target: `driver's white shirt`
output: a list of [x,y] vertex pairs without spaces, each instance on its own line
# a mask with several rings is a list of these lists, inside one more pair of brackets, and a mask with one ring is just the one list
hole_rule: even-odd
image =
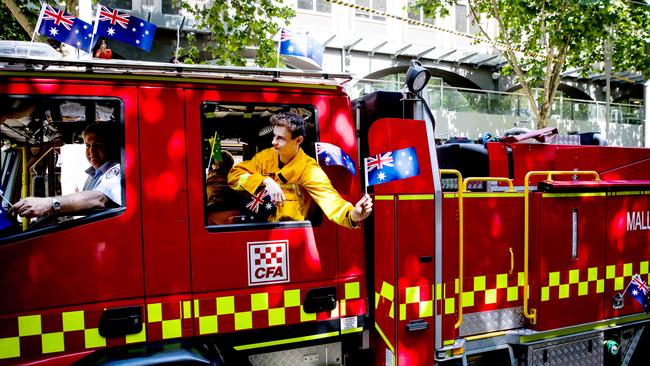
[[92,190],[101,192],[113,202],[120,206],[122,205],[121,184],[121,168],[119,163],[110,161],[96,169],[92,166],[85,171],[89,176],[84,185],[83,190]]

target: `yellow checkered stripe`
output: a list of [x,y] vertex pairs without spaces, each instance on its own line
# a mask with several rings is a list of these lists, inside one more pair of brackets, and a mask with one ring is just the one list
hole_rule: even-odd
[[[146,310],[147,315],[146,320],[149,327],[149,341],[178,338],[191,335],[191,324],[193,316],[191,302],[190,300],[182,300],[178,301],[162,302],[147,303]],[[187,324],[185,334],[183,334],[183,322]]]
[[406,287],[403,298],[404,302],[400,301],[400,305],[399,320],[402,321],[407,319],[407,312],[411,315],[417,318],[433,317],[433,308],[434,304],[433,295],[433,285],[425,285],[419,286]]
[[[221,315],[231,315],[234,319],[234,329],[223,329],[228,331],[235,330],[252,329],[254,312],[264,312],[267,316],[267,326],[281,325],[317,320],[317,314],[304,312],[300,288],[283,291],[283,307],[269,307],[269,293],[250,293],[250,308],[246,311],[235,311],[235,296],[223,296],[212,299],[216,305],[216,315],[200,316],[199,300],[173,300],[152,302],[145,305],[145,316],[143,320],[143,329],[139,333],[111,339],[111,345],[129,344],[150,341],[164,340],[192,336],[192,322],[197,320],[199,335],[210,334],[221,332],[216,318]],[[107,346],[107,339],[101,336],[98,329],[100,315],[103,309],[63,311],[58,314],[33,314],[20,316],[0,322],[0,326],[17,327],[17,335],[10,337],[0,337],[0,360],[30,355],[34,356],[101,348]],[[364,301],[359,280],[343,283],[343,295],[337,304],[336,308],[327,314],[328,319],[346,316],[346,309],[356,301]],[[45,323],[59,323],[57,331],[45,331],[49,327]],[[36,350],[29,346],[40,343],[42,349]],[[297,319],[292,320],[288,313],[293,310]]]
[[[441,283],[430,285],[406,287],[402,299],[399,304],[399,320],[406,320],[411,315],[418,318],[432,317],[434,310],[434,300],[431,295],[422,297],[422,294],[432,294],[435,285],[435,302],[442,302],[444,313],[446,315],[455,313],[460,281],[456,278],[453,285],[454,289],[453,293],[448,292],[448,283]],[[493,287],[487,287],[489,276],[476,276],[472,279],[473,285],[470,291],[463,291],[463,308],[472,307],[479,304],[476,298],[481,297],[485,305],[494,304],[505,297],[506,302],[519,301],[523,290],[524,280],[524,272],[520,272],[515,276],[506,273],[494,275]],[[389,302],[389,317],[394,319],[394,286],[384,281],[379,292],[375,292],[375,310],[377,310],[382,302]],[[410,308],[416,310],[406,311]]]
[[379,292],[375,292],[375,311],[379,308],[380,303],[388,303],[389,312],[388,314],[389,318],[394,319],[394,309],[395,311],[394,302],[394,286],[387,282],[383,281]]
[[[365,301],[361,296],[361,290],[359,282],[350,282],[344,284],[343,298],[340,301],[340,316],[342,317],[347,316],[348,311],[347,309],[347,305],[355,301]],[[359,314],[352,314],[355,315],[361,315]]]
[[[97,312],[97,310],[86,311],[81,310],[63,312],[59,314],[37,314],[18,316],[15,320],[17,324],[17,336],[0,338],[0,359],[7,359],[16,358],[27,355],[47,355],[67,351],[79,351],[106,347],[108,341],[98,333],[99,316],[93,325],[88,323],[87,313]],[[146,341],[146,330],[144,324],[141,332],[123,337],[117,338],[117,342],[127,344],[142,342]],[[46,322],[60,322],[61,326],[57,331],[45,332]],[[40,344],[40,349],[35,349],[29,345]],[[70,344],[66,345],[66,339],[70,342],[74,342],[74,345]],[[13,318],[7,321],[13,323]],[[21,343],[23,343],[22,352],[21,354]]]
[[[565,299],[574,296],[582,296],[593,294],[604,293],[606,284],[616,291],[622,291],[635,273],[642,275],[648,275],[649,264],[648,260],[637,263],[627,263],[616,265],[609,265],[602,267],[590,267],[586,269],[577,269],[566,271],[561,271],[549,272],[548,277],[548,285],[540,287],[540,301],[544,302],[554,299]],[[568,276],[564,276],[565,281],[561,281],[561,274],[568,272]]]
[[[306,313],[303,306],[301,289],[282,290],[282,304],[278,306],[272,306],[270,300],[270,294],[266,292],[248,294],[239,296],[250,296],[250,308],[244,309],[236,309],[236,301],[235,296],[222,296],[209,299],[207,305],[205,299],[195,299],[193,303],[194,307],[194,316],[198,323],[198,335],[204,335],[259,328],[254,323],[254,318],[262,318],[264,322],[263,327],[279,326],[313,321],[317,320],[317,313]],[[355,300],[361,300],[361,291],[359,282],[344,283],[344,293],[342,299],[337,302],[336,308],[329,312],[325,318],[329,319],[337,318],[341,316],[346,316],[346,303]],[[207,309],[209,313],[216,305],[216,312],[205,315]]]
[[[524,272],[518,272],[516,276],[510,275],[506,273],[494,275],[494,286],[487,287],[488,279],[491,280],[490,276],[476,276],[472,278],[473,285],[470,291],[463,291],[462,296],[462,300],[463,308],[472,307],[478,305],[478,297],[483,298],[483,304],[487,305],[496,303],[503,300],[504,295],[507,302],[518,301],[524,285]],[[455,278],[454,285],[454,294],[448,294],[446,284],[437,290],[437,301],[443,300],[444,304],[444,315],[453,314],[456,310],[456,299],[459,294],[459,280]],[[464,289],[468,288],[464,285]]]

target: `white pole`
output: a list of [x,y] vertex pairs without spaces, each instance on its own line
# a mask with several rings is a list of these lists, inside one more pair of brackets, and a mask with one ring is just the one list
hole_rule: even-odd
[[644,132],[644,138],[645,142],[644,147],[650,147],[650,80],[646,80],[645,84],[644,93],[644,107],[645,111]]
[[277,54],[276,65],[276,69],[279,68],[279,63],[281,55],[280,54],[282,38],[282,33],[284,29],[285,28],[280,28],[280,35],[278,41]]
[[27,57],[29,57],[31,50],[35,37],[36,34],[40,28],[40,27],[46,6],[45,2],[44,4],[43,2],[42,7],[37,22],[32,35],[30,44],[28,48]]
[[93,54],[92,50],[96,33],[98,29],[101,5],[98,2],[97,5],[95,19],[94,25],[89,50],[90,58],[92,58]]
[[364,192],[367,196],[368,192],[368,174],[367,165],[368,167],[367,160],[369,159],[365,158],[364,159],[364,171],[365,177],[364,188]]

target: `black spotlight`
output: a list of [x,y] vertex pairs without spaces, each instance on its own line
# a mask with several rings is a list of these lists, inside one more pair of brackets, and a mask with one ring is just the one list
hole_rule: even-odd
[[424,89],[428,82],[431,76],[431,74],[429,70],[422,66],[420,62],[416,60],[412,60],[411,65],[407,71],[405,81],[407,87],[412,93],[419,94],[420,91]]

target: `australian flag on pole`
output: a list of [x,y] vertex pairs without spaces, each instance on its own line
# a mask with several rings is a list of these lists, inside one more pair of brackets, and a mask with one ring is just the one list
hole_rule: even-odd
[[650,309],[650,288],[647,283],[643,280],[639,274],[635,274],[627,288],[626,292],[632,296],[635,300],[641,304],[647,313]]
[[315,142],[316,150],[316,154],[317,160],[319,164],[328,166],[335,165],[341,166],[345,168],[353,174],[351,175],[356,175],[356,165],[352,159],[339,147],[335,145],[327,143],[321,142]]
[[125,42],[149,52],[151,49],[157,26],[153,24],[124,12],[101,5],[98,5],[95,27],[95,43],[98,37],[103,37],[120,41]]
[[419,168],[415,148],[410,147],[380,154],[366,158],[365,161],[366,181],[368,186],[374,185],[411,177],[419,175]]
[[275,214],[277,207],[271,202],[271,198],[265,187],[261,187],[257,192],[250,197],[246,202],[245,208],[243,209],[242,214],[248,222],[266,222],[271,215]]
[[46,4],[43,4],[37,23],[36,29],[38,33],[58,41],[88,52],[91,48],[92,34],[93,29],[91,24],[87,23],[72,15]]
[[313,38],[305,34],[294,32],[288,29],[282,28],[280,35],[280,46],[279,51],[280,55],[284,55],[301,57],[309,59],[316,63],[318,66],[322,66],[322,63],[324,47],[317,41]]

